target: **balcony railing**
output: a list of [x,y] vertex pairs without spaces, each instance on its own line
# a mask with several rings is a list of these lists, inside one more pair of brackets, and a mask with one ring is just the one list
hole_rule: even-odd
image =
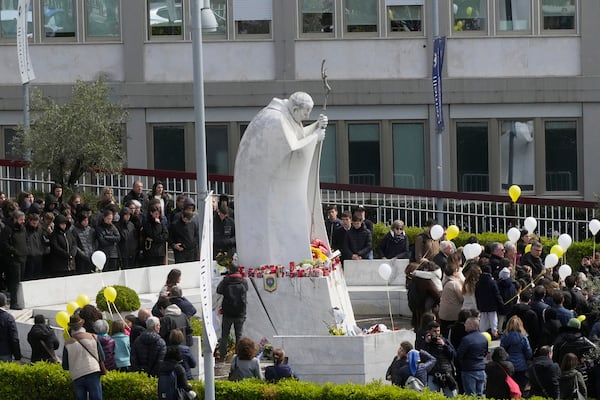
[[[476,234],[488,231],[505,232],[512,226],[520,227],[527,216],[535,217],[538,222],[536,233],[550,237],[565,233],[570,234],[575,241],[589,238],[588,222],[597,216],[596,204],[592,202],[526,197],[521,197],[516,205],[506,196],[381,187],[361,185],[349,185],[321,183],[322,204],[336,204],[340,211],[350,211],[358,205],[364,205],[370,218],[376,222],[390,222],[399,218],[409,226],[423,226],[428,219],[436,219],[441,212],[444,225],[456,224],[463,230]],[[156,180],[161,180],[167,192],[174,195],[186,194],[196,198],[196,182],[194,173],[135,169],[124,169],[122,174],[85,174],[78,183],[78,191],[99,194],[103,187],[111,187],[117,200],[121,201],[131,189],[134,181],[140,180],[146,189],[150,189]],[[20,191],[49,192],[53,181],[49,175],[30,172],[24,162],[0,160],[0,189],[13,199]],[[233,195],[233,177],[224,175],[209,175],[209,189],[215,193]]]

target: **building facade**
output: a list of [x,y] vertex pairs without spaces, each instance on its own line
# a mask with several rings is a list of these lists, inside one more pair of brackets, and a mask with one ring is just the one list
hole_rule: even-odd
[[[596,163],[600,146],[600,46],[600,2],[577,0],[441,0],[436,11],[431,0],[197,0],[213,8],[219,27],[203,36],[208,172],[232,175],[238,143],[250,119],[274,97],[286,97],[297,89],[310,93],[316,104],[311,117],[316,118],[326,100],[320,71],[323,60],[331,89],[325,108],[330,122],[322,155],[321,181],[437,190],[440,167],[443,190],[504,194],[511,183],[520,185],[524,195],[593,200],[600,189]],[[72,82],[105,76],[114,87],[114,95],[129,111],[126,141],[129,168],[195,171],[190,7],[193,0],[33,0],[28,16],[31,60],[37,79],[30,84],[57,98],[68,98]],[[18,0],[0,0],[0,158],[12,158],[10,142],[16,126],[23,121],[23,94],[17,62],[15,16]],[[432,90],[433,28],[447,38],[443,74],[443,107],[446,129],[437,133]],[[438,168],[437,143],[441,143],[441,164]]]

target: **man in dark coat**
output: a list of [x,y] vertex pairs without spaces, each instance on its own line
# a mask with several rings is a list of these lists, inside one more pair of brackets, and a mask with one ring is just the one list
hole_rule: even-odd
[[0,244],[6,265],[5,269],[7,286],[10,294],[10,309],[21,310],[24,304],[20,304],[18,300],[18,291],[22,276],[24,276],[28,252],[27,239],[27,234],[25,226],[25,214],[18,210],[13,213],[12,223],[7,225],[2,231],[0,235]]
[[229,217],[227,208],[224,204],[220,204],[216,216],[213,221],[213,256],[215,257],[220,253],[226,253],[231,257],[235,251],[236,244],[235,231],[235,223],[233,219]]
[[151,376],[158,376],[160,366],[164,359],[166,352],[166,344],[159,334],[160,326],[160,320],[156,317],[149,317],[146,321],[146,325],[147,329],[136,339],[131,348],[131,363],[132,371],[142,371]]
[[377,248],[377,253],[380,258],[389,259],[395,258],[406,259],[410,257],[409,242],[408,238],[404,231],[404,222],[400,220],[395,220],[392,224],[390,232],[384,236]]
[[543,246],[540,242],[536,241],[531,244],[531,248],[529,252],[523,255],[520,260],[520,265],[524,266],[528,266],[532,269],[532,273],[533,279],[537,278],[544,268],[544,264],[542,260],[542,252]]
[[228,273],[219,284],[216,290],[217,293],[223,295],[222,306],[222,333],[220,343],[220,361],[225,361],[227,351],[228,339],[232,324],[235,330],[236,345],[241,337],[246,316],[246,312],[248,284],[244,277],[238,271],[236,266],[231,263]]
[[199,231],[197,225],[193,221],[194,216],[193,212],[189,210],[185,210],[180,213],[178,218],[171,224],[169,231],[169,242],[173,250],[175,261],[177,263],[189,262],[197,260],[199,255],[198,249],[199,243]]
[[464,390],[464,394],[469,395],[483,396],[486,379],[485,368],[488,351],[488,342],[484,335],[479,330],[479,320],[475,317],[469,317],[465,323],[465,328],[468,333],[462,340],[457,350],[457,359],[461,366],[461,376]]
[[559,391],[561,371],[559,365],[552,361],[552,348],[549,346],[542,346],[537,351],[531,367],[529,369],[530,384],[531,384],[530,396],[541,396],[541,397],[557,399],[559,398]]
[[77,243],[75,238],[69,228],[69,224],[67,218],[61,214],[54,219],[55,227],[50,237],[50,258],[52,263],[51,266],[53,276],[63,276],[75,274],[75,257],[77,253]]
[[0,293],[0,361],[7,361],[20,360],[21,358],[20,343],[16,323],[14,317],[7,311],[5,309],[7,301],[6,296],[2,293]]
[[352,226],[346,233],[342,254],[344,260],[355,260],[368,259],[369,254],[372,250],[372,233],[365,226],[359,213],[354,213],[352,220]]
[[331,240],[331,249],[336,250],[343,251],[343,248],[347,232],[351,227],[351,221],[352,217],[350,212],[343,212],[341,216],[341,226],[334,230]]
[[330,244],[332,240],[333,232],[341,226],[341,221],[338,217],[338,211],[336,205],[329,205],[326,210],[327,217],[325,220],[325,226],[327,235],[330,242]]
[[31,347],[31,362],[33,363],[39,361],[56,362],[57,358],[54,352],[59,346],[59,342],[51,327],[48,324],[45,316],[41,314],[37,314],[34,318],[34,324],[28,334],[27,340]]
[[481,313],[481,327],[482,331],[491,330],[491,334],[494,339],[498,336],[498,319],[497,312],[503,305],[503,300],[500,294],[497,283],[493,278],[491,274],[491,269],[490,265],[484,265],[482,268],[482,273],[476,285],[475,296],[478,308]]
[[142,215],[146,213],[148,209],[148,205],[149,199],[144,193],[143,187],[143,183],[140,181],[135,181],[133,184],[132,189],[125,197],[123,200],[123,204],[128,204],[132,200],[136,200],[141,204],[140,211]]

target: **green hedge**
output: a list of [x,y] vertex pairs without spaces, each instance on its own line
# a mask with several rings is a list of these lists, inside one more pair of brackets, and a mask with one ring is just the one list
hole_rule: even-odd
[[[441,393],[426,392],[422,393],[376,382],[367,385],[351,384],[319,384],[289,380],[284,380],[276,384],[270,384],[255,379],[238,382],[215,381],[215,397],[220,400],[309,400],[313,399],[326,400],[381,400],[404,399],[409,400],[426,399],[441,400],[445,398]],[[40,362],[30,365],[22,365],[15,363],[0,363],[0,399],[24,399],[67,400],[74,399],[72,384],[68,371],[64,371],[60,365]],[[102,377],[103,400],[135,400],[157,398],[157,380],[141,373],[125,373],[113,371]],[[190,381],[200,400],[204,398],[204,386],[202,381]],[[469,396],[458,396],[459,399],[475,399]]]
[[[566,264],[568,264],[574,269],[578,267],[583,256],[593,256],[594,248],[593,239],[589,239],[579,242],[573,242],[566,252]],[[485,244],[489,242],[497,242],[504,243],[509,239],[505,233],[487,232],[475,235],[468,232],[461,231],[457,237],[452,240],[458,247],[464,246],[471,236],[476,236],[480,244]],[[390,227],[382,223],[377,223],[374,227],[372,247],[376,249],[378,245],[383,238],[389,231]],[[543,255],[549,254],[552,246],[558,244],[558,240],[545,237],[540,237],[543,247]],[[418,227],[406,227],[405,230],[411,244],[414,244],[415,237],[424,230]],[[598,244],[595,249],[600,251],[600,244]],[[376,258],[379,255],[375,254]]]

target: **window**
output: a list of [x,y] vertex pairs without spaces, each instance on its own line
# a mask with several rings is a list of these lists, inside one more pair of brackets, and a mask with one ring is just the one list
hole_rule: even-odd
[[344,4],[345,32],[350,33],[355,33],[378,32],[378,0],[344,0],[343,3]]
[[300,14],[301,18],[300,24],[301,24],[301,33],[334,33],[334,0],[300,0],[301,4],[301,10]]
[[236,35],[249,35],[270,36],[271,31],[272,11],[272,0],[233,0],[233,15],[235,23]]
[[181,125],[176,126],[153,126],[154,169],[161,170],[185,171],[185,128]]
[[362,123],[360,124],[348,124],[349,146],[349,184],[380,185],[380,153],[379,124],[373,123]]
[[452,8],[453,16],[453,29],[455,32],[470,31],[480,31],[487,32],[487,0],[453,0]]
[[576,0],[542,0],[542,13],[543,30],[574,30],[576,26],[576,17],[577,13],[576,4]]
[[331,123],[327,126],[325,139],[322,144],[321,158],[320,163],[320,182],[337,183],[337,169],[336,142],[337,144],[336,135],[336,125]]
[[45,36],[48,38],[71,37],[76,37],[76,9],[75,0],[42,0],[43,7]]
[[423,0],[400,0],[386,0],[387,9],[388,31],[391,32],[423,32]]
[[148,0],[148,20],[149,34],[150,38],[171,38],[182,39],[183,37],[182,23],[183,15],[183,9],[182,0],[178,0],[156,1]]
[[11,160],[19,160],[23,159],[22,155],[18,153],[15,149],[13,145],[13,141],[16,137],[17,133],[16,129],[7,127],[3,129],[4,147],[4,158]]
[[520,186],[522,190],[531,191],[535,190],[535,171],[534,120],[525,120],[523,121],[501,121],[499,125],[500,129],[501,165],[501,188],[507,190],[511,185],[515,184]]
[[531,0],[501,0],[497,3],[499,8],[498,17],[499,18],[498,23],[497,30],[505,32],[514,31],[524,31],[531,32]]
[[206,125],[206,132],[207,172],[214,174],[229,174],[229,162],[228,129],[226,125]]
[[213,32],[209,32],[203,31],[201,35],[209,37],[220,36],[225,37],[227,34],[227,26],[228,28],[227,20],[228,16],[227,9],[227,0],[211,0],[210,4],[218,25],[217,29]]
[[425,188],[425,169],[424,126],[422,123],[392,123],[393,149],[393,160],[394,158],[393,171],[394,187],[421,189]]
[[85,0],[86,30],[86,35],[90,38],[111,38],[120,37],[120,13],[119,0]]
[[545,149],[546,171],[546,191],[574,191],[578,189],[578,168],[577,145],[577,125],[575,121],[546,121],[544,125],[545,131]]
[[489,186],[488,142],[488,127],[487,122],[457,122],[456,127],[456,148],[457,170],[457,183],[458,191],[463,192],[489,192]]
[[[18,13],[18,0],[13,0],[11,1],[0,1],[0,39],[12,39],[16,38]],[[30,9],[27,16],[27,28],[29,36],[33,34],[33,21],[32,8],[33,6],[30,2]]]

